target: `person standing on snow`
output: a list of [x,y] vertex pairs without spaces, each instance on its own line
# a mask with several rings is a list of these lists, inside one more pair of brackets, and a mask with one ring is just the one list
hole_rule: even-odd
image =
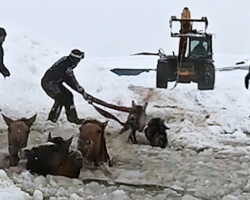
[[77,49],[71,51],[70,55],[65,56],[60,59],[50,68],[46,72],[41,81],[42,88],[46,93],[50,97],[55,100],[48,117],[49,121],[56,122],[60,115],[63,106],[65,107],[67,118],[69,122],[77,124],[81,124],[83,120],[78,118],[73,99],[73,95],[63,84],[64,82],[72,88],[83,96],[85,100],[90,100],[89,96],[82,87],[78,83],[73,72],[73,70],[84,57],[84,53]]
[[245,85],[246,89],[248,89],[250,76],[250,68],[249,66],[249,71],[247,75],[245,77]]
[[2,45],[5,40],[5,39],[7,35],[7,34],[4,28],[0,28],[0,73],[3,73],[1,74],[5,77],[3,78],[8,77],[10,76],[10,72],[9,71],[5,66],[3,62],[4,52]]

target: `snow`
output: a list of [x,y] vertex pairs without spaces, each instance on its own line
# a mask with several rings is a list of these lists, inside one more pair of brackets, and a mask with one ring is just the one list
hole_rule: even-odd
[[[249,136],[250,122],[249,118],[250,102],[249,92],[244,87],[244,77],[248,71],[238,70],[225,72],[217,71],[214,91],[199,91],[196,84],[180,84],[173,90],[155,89],[155,72],[144,73],[135,77],[119,77],[108,70],[116,67],[155,68],[158,57],[130,56],[130,54],[142,51],[156,52],[161,46],[167,54],[177,49],[177,40],[170,38],[168,22],[170,15],[179,15],[183,7],[187,6],[191,9],[193,17],[208,16],[209,24],[208,31],[217,34],[214,43],[215,63],[217,68],[232,66],[237,62],[248,58],[250,29],[243,27],[249,21],[246,15],[249,4],[245,1],[214,2],[208,5],[207,1],[191,2],[180,0],[174,3],[161,0],[157,1],[142,0],[121,2],[113,1],[94,1],[76,0],[72,3],[57,0],[37,2],[26,0],[17,3],[11,0],[1,2],[5,9],[1,10],[0,25],[6,28],[8,35],[4,44],[5,56],[5,63],[11,73],[11,77],[4,79],[0,76],[0,108],[2,113],[14,119],[31,116],[37,113],[37,119],[32,127],[28,143],[30,145],[36,145],[46,141],[49,132],[56,136],[67,138],[74,136],[72,148],[76,147],[78,126],[67,122],[64,111],[56,125],[45,120],[53,102],[44,92],[40,85],[41,78],[46,70],[61,57],[67,55],[72,48],[79,48],[86,52],[86,57],[75,70],[78,81],[90,94],[111,103],[130,107],[132,99],[141,104],[149,102],[147,110],[148,118],[163,117],[170,128],[168,132],[169,147],[165,149],[149,147],[143,134],[138,134],[138,141],[144,144],[134,145],[127,143],[127,134],[119,135],[120,125],[110,120],[108,125],[107,144],[109,153],[116,161],[114,167],[97,169],[86,166],[82,169],[79,179],[71,179],[59,176],[38,176],[30,173],[21,166],[6,168],[9,160],[5,159],[7,152],[7,127],[4,121],[0,118],[0,165],[5,170],[0,170],[0,199],[27,200],[58,199],[62,200],[99,199],[163,199],[184,200],[207,199],[248,199],[250,191],[249,187],[250,167],[250,141]],[[93,117],[105,121],[80,95],[74,92],[75,103],[80,117]],[[123,121],[127,117],[125,113],[110,111]],[[233,11],[240,3],[241,11]],[[228,12],[221,12],[221,7]],[[171,82],[170,89],[175,84]]]
[[12,180],[10,180],[6,173],[2,170],[0,170],[0,189],[1,199],[7,200],[9,199],[13,199],[26,200],[30,199],[30,195],[24,192],[14,184]]

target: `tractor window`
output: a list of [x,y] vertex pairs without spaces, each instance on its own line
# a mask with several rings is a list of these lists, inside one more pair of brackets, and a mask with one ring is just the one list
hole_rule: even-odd
[[191,39],[190,48],[190,55],[192,56],[196,56],[207,55],[208,49],[208,45],[207,41],[203,40],[193,39],[192,41]]

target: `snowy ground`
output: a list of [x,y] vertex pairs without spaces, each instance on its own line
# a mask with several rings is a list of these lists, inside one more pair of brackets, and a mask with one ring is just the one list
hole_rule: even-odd
[[[106,199],[170,199],[179,200],[192,199],[191,196],[201,199],[238,199],[247,199],[250,191],[249,181],[250,139],[248,138],[250,125],[249,119],[250,99],[248,92],[243,86],[243,79],[246,72],[242,70],[226,72],[217,72],[215,90],[211,91],[197,91],[197,84],[180,84],[173,90],[154,89],[155,85],[155,72],[144,73],[137,77],[119,77],[114,74],[110,73],[108,69],[120,62],[125,66],[133,63],[137,66],[144,66],[155,64],[157,58],[138,58],[118,57],[113,59],[99,58],[86,58],[75,71],[80,83],[92,94],[104,100],[117,104],[129,106],[133,98],[138,103],[150,102],[147,110],[148,118],[157,117],[164,117],[170,128],[168,132],[169,147],[163,150],[145,145],[145,138],[142,134],[138,135],[140,141],[144,144],[138,145],[127,144],[127,135],[117,135],[120,127],[117,123],[110,121],[107,134],[108,148],[111,155],[117,160],[113,168],[104,170],[83,168],[79,180],[52,176],[45,177],[32,175],[21,167],[5,169],[8,176],[1,170],[1,199],[3,195],[16,199]],[[48,132],[67,138],[78,133],[78,127],[67,122],[64,113],[56,125],[45,121],[52,102],[40,88],[40,79],[46,69],[57,59],[68,52],[44,38],[29,34],[24,30],[21,35],[15,35],[16,27],[9,25],[10,35],[6,44],[6,64],[12,72],[12,77],[5,80],[0,80],[1,94],[0,102],[2,113],[14,118],[25,117],[38,113],[37,121],[33,125],[30,135],[29,144],[39,143],[46,140]],[[92,107],[82,100],[81,96],[75,93],[76,106],[81,117],[94,117],[104,120]],[[2,155],[6,152],[6,124],[0,119]],[[112,112],[123,120],[127,117],[125,113]],[[76,136],[72,146],[76,146]],[[99,183],[91,180],[99,179]],[[22,46],[22,52],[18,51]],[[98,77],[102,77],[101,83]]]
[[[111,50],[106,54],[113,54],[115,50],[113,45],[122,38],[123,44],[130,41],[120,52],[128,52],[141,51],[146,45],[145,40],[150,41],[146,36],[140,40],[140,33],[137,34],[138,43],[132,45],[131,38],[124,39],[121,35],[102,43],[98,50],[100,39],[96,35],[97,42],[89,42],[86,49],[93,53],[81,62],[75,72],[76,76],[83,87],[91,94],[106,101],[119,105],[129,106],[132,99],[141,104],[148,100],[149,104],[147,111],[148,118],[157,117],[163,117],[170,128],[168,132],[169,146],[165,150],[150,147],[145,140],[143,134],[138,134],[140,145],[134,145],[127,143],[127,135],[117,135],[121,127],[116,122],[110,121],[108,126],[107,143],[110,155],[116,159],[115,167],[103,169],[92,169],[86,166],[82,169],[79,179],[70,179],[62,177],[50,176],[45,177],[32,175],[21,167],[0,169],[0,199],[27,200],[55,199],[66,200],[95,199],[99,200],[108,199],[133,199],[204,200],[248,200],[250,193],[250,122],[249,118],[250,100],[249,92],[244,87],[243,79],[247,71],[241,70],[225,72],[216,71],[216,82],[214,91],[198,91],[196,84],[180,84],[173,90],[155,89],[155,72],[144,73],[136,77],[119,77],[108,70],[115,67],[141,67],[152,68],[156,66],[157,57],[130,57],[126,56],[108,57],[99,56],[109,42]],[[0,78],[0,106],[1,112],[12,118],[29,117],[38,112],[37,120],[32,127],[29,140],[29,145],[35,144],[45,141],[50,130],[53,135],[60,135],[65,138],[75,136],[72,147],[76,147],[76,136],[78,132],[78,126],[68,123],[63,112],[57,124],[47,123],[46,118],[53,101],[47,97],[40,87],[40,80],[46,70],[60,57],[68,54],[71,49],[64,46],[74,46],[76,41],[80,41],[79,34],[75,35],[73,45],[68,41],[61,43],[68,32],[59,36],[52,34],[52,39],[48,39],[48,33],[37,26],[33,27],[31,17],[20,15],[26,11],[21,8],[14,17],[4,10],[1,14],[4,20],[0,24],[8,29],[8,36],[4,44],[5,54],[5,63],[11,72],[11,77],[6,79]],[[215,54],[216,67],[232,66],[236,62],[248,57],[242,53],[247,47],[246,42],[237,50],[230,47],[229,52],[223,53],[225,41],[221,38],[224,29],[220,29],[218,37],[217,47],[220,51]],[[95,117],[102,121],[106,120],[101,116],[76,93],[74,92],[77,109],[80,117]],[[2,168],[9,164],[3,159],[7,151],[7,134],[6,125],[1,117],[0,122],[0,153]],[[145,50],[157,50],[162,40],[158,39],[156,43],[149,43],[150,48]],[[112,111],[119,119],[126,120],[126,114]],[[212,23],[212,31],[218,28],[221,23]],[[48,17],[54,14],[53,5],[48,11]],[[105,37],[111,33],[110,28],[112,24],[107,24],[109,28],[105,33]],[[27,8],[24,3],[15,4],[15,11],[18,6]],[[144,33],[145,23],[139,27],[134,26]],[[180,10],[184,6],[175,6],[174,13]],[[9,1],[5,4],[8,9],[13,4]],[[19,22],[22,26],[13,23],[13,17]],[[66,5],[60,15],[63,20]],[[154,24],[158,19],[154,18],[150,22]],[[86,37],[80,45],[86,45]],[[213,12],[212,19],[216,19],[217,15]],[[171,52],[171,48],[167,50],[165,45],[165,52]],[[236,6],[230,1],[231,8]],[[51,19],[51,24],[55,23],[55,19]],[[128,16],[132,19],[134,15],[123,15]],[[165,24],[168,19],[162,18]],[[94,53],[95,48],[97,52],[98,58]],[[23,22],[27,22],[27,27],[25,27]],[[63,23],[57,29],[63,28]],[[93,50],[89,47],[94,44]],[[150,0],[146,5],[150,6]],[[31,13],[35,15],[33,8]],[[122,30],[127,29],[128,24]]]

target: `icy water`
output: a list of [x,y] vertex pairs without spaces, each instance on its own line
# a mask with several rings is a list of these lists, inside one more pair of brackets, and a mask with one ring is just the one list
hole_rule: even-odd
[[[200,92],[195,89],[186,91],[177,89],[173,91],[167,90],[147,89],[139,87],[130,87],[141,103],[149,100],[148,119],[159,116],[165,119],[170,129],[168,133],[169,146],[165,149],[149,147],[142,132],[137,134],[140,144],[134,145],[127,142],[127,133],[119,135],[120,126],[114,122],[109,123],[106,136],[109,154],[115,159],[115,165],[110,168],[104,165],[100,168],[84,165],[78,180],[57,176],[42,176],[32,175],[21,166],[13,168],[5,169],[8,175],[18,187],[32,195],[35,190],[40,190],[43,194],[44,199],[72,199],[94,199],[98,200],[107,199],[130,199],[141,200],[147,199],[192,200],[239,200],[249,199],[250,187],[250,138],[248,137],[250,124],[247,109],[241,105],[243,101],[240,96],[236,96],[231,91],[219,93],[217,88],[217,95],[213,92]],[[31,129],[29,144],[37,144],[46,140],[49,132],[54,136],[61,136],[66,139],[74,135],[72,148],[75,148],[78,132],[78,126],[67,123],[64,115],[56,125],[45,121],[45,113],[40,113],[42,117],[35,122]],[[0,149],[7,149],[7,134],[5,124],[0,125]]]

